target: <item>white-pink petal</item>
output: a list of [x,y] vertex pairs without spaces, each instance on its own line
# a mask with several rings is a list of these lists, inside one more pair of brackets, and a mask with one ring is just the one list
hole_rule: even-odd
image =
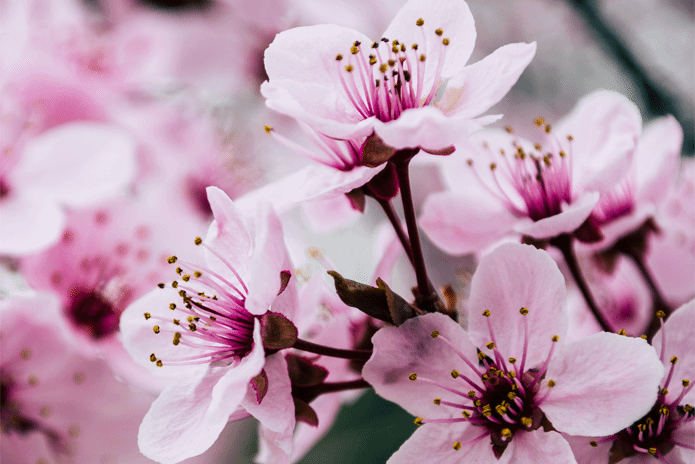
[[547,217],[534,222],[530,221],[522,221],[518,222],[514,229],[518,233],[538,239],[547,239],[552,238],[564,233],[570,233],[574,231],[587,219],[598,202],[600,197],[599,193],[595,191],[589,191],[582,194],[570,204],[563,205],[563,211],[559,214]]
[[643,339],[601,332],[570,344],[554,356],[549,365],[546,380],[553,379],[556,383],[540,407],[555,429],[572,435],[603,436],[616,433],[632,424],[650,410],[654,404],[664,369],[653,348]]
[[[471,293],[469,301],[469,333],[474,343],[482,348],[491,340],[488,327],[488,319],[492,326],[499,350],[504,357],[514,357],[521,360],[524,346],[524,317],[528,325],[528,353],[525,368],[540,367],[546,359],[552,344],[551,338],[557,334],[560,338],[557,348],[562,345],[568,323],[565,283],[564,279],[554,260],[545,252],[529,245],[508,243],[500,246],[482,259],[471,281]],[[529,310],[528,315],[523,316],[518,312],[523,306]],[[491,313],[489,319],[481,314],[488,309]]]

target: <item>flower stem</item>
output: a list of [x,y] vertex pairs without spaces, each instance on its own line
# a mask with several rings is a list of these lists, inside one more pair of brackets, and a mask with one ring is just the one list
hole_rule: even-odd
[[369,388],[372,386],[365,380],[361,378],[356,380],[350,381],[336,382],[332,382],[322,383],[314,387],[318,395],[327,393],[331,393],[349,390],[360,389],[365,388]]
[[392,205],[390,200],[386,200],[375,196],[373,197],[381,207],[387,217],[398,237],[410,262],[414,265],[414,261],[411,246],[408,237],[402,227],[399,219]]
[[[413,264],[416,276],[419,294],[423,296],[428,296],[435,292],[430,285],[426,270],[424,258],[420,242],[409,177],[409,164],[410,160],[414,155],[413,150],[402,150],[393,157],[400,189],[408,235],[412,252]],[[409,152],[404,154],[403,158],[398,157],[401,152]]]
[[610,332],[614,331],[599,309],[581,270],[573,248],[573,239],[571,235],[567,234],[562,234],[550,240],[550,244],[557,248],[562,254],[565,261],[568,266],[574,280],[578,286],[590,310],[601,327],[603,331]]
[[328,347],[310,342],[301,339],[297,339],[292,348],[325,356],[353,360],[368,360],[372,354],[372,350],[348,350]]

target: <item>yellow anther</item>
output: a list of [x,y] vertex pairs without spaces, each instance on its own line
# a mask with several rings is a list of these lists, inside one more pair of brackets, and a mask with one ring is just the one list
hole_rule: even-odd
[[493,172],[496,169],[497,165],[497,164],[493,162],[493,163],[490,164],[490,168]]
[[642,423],[639,423],[637,426],[639,431],[644,432],[646,429],[646,425]]
[[670,410],[666,406],[662,406],[659,410],[659,413],[664,416],[668,416],[670,414]]
[[482,144],[483,147],[487,149],[488,147],[489,149],[489,143],[486,141],[485,140]]
[[353,55],[359,53],[360,50],[359,47],[355,46],[352,46],[350,50]]
[[[202,244],[202,238],[200,237],[196,237],[194,240],[195,245],[197,245],[197,246]],[[271,130],[272,132],[272,127],[267,125],[265,127],[266,132],[270,133]]]
[[444,38],[442,41],[442,42],[444,46],[448,46],[450,43],[450,39],[448,38]]
[[415,43],[411,45],[411,47],[413,50],[417,50],[418,49],[418,45],[419,44]]
[[407,48],[405,44],[401,44],[400,49],[403,52],[405,52]]
[[482,315],[485,317],[490,317],[491,314],[489,310],[487,309],[483,311]]
[[34,375],[30,375],[28,379],[28,384],[31,386],[36,386],[38,383],[38,377]]
[[515,359],[517,358],[512,357],[511,356],[508,360],[509,363],[513,365],[514,364],[515,364],[517,360]]
[[396,61],[392,59],[389,59],[387,62],[390,67],[394,67],[396,63]]
[[646,338],[648,338],[646,334],[643,334],[642,336],[641,334],[639,338],[646,340],[648,339]]
[[183,273],[183,269],[181,267],[177,267],[175,271],[178,275],[181,275]]
[[434,329],[431,333],[431,337],[433,338],[437,338],[439,335],[440,334],[439,331],[435,330]]
[[678,361],[678,358],[675,356],[673,356],[670,360],[671,363],[675,365]]
[[147,319],[151,318],[151,314],[149,312],[145,312],[144,315],[145,320],[149,320]]
[[441,399],[439,398],[435,398],[433,401],[434,404],[439,406],[441,403]]
[[345,71],[350,72],[352,72],[354,69],[353,65],[350,64],[350,65],[345,66]]
[[512,435],[512,433],[510,429],[509,428],[505,428],[501,430],[501,435],[506,438],[510,438]]
[[155,354],[153,353],[152,353],[149,358],[151,362],[156,362],[157,359]]
[[418,20],[417,18],[416,25],[419,26],[423,26],[424,24],[424,20],[423,18],[419,18]]
[[687,387],[691,384],[690,383],[689,379],[683,379],[682,382],[683,387]]
[[369,58],[369,64],[372,65],[376,64],[377,60],[375,59],[377,58],[372,55]]
[[528,417],[521,417],[520,422],[526,427],[530,427],[532,424],[532,419]]
[[177,257],[172,255],[167,258],[167,262],[170,264],[172,264],[176,262],[178,258]]
[[194,275],[195,278],[198,278],[202,276],[202,272],[200,271],[194,271],[193,275]]
[[467,161],[467,165],[470,166],[474,165],[473,164],[473,160],[472,159],[468,159]]
[[178,346],[180,342],[181,337],[181,333],[180,332],[176,332],[174,335],[173,340],[173,345]]
[[569,141],[573,141],[574,139],[575,138],[571,135],[567,135],[567,140]]
[[535,150],[540,152],[542,149],[542,148],[541,144],[537,143],[535,143],[534,146]]
[[495,348],[495,344],[492,342],[490,342],[486,344],[486,347],[491,350],[493,350]]
[[653,447],[650,447],[648,450],[648,454],[653,455],[651,456],[656,456],[657,454],[657,448]]
[[382,63],[379,68],[380,72],[385,73],[387,71],[388,67],[389,66],[385,63]]
[[188,282],[189,281],[191,276],[189,275],[184,275],[183,274],[182,279],[184,282]]
[[[516,377],[516,373],[513,371],[509,371],[508,373],[508,377],[512,379],[513,379]],[[512,387],[514,389],[516,389],[516,384],[513,384]],[[509,358],[511,359],[509,360],[514,359],[516,362],[516,359],[514,358]]]
[[180,325],[180,320],[178,319],[173,319],[173,324],[176,325]]
[[438,36],[441,36],[443,34],[443,30],[440,28],[439,28],[435,30],[435,34]]
[[507,394],[507,396],[510,400],[514,400],[517,396],[517,394],[516,393],[512,391]]
[[534,120],[534,124],[539,127],[544,126],[546,122],[544,117],[538,117]]
[[156,366],[158,367],[162,367],[163,365],[162,361],[161,360],[157,360],[156,362]]
[[165,284],[163,283],[158,283],[157,286],[161,289],[165,288]]
[[469,412],[465,410],[463,412],[462,410],[462,414],[465,418],[469,418],[471,416],[470,412]]
[[210,322],[211,320],[212,322],[216,321],[216,317],[214,316],[210,316],[209,320],[210,318]]
[[174,288],[177,288],[178,286],[178,282],[176,281],[172,281],[171,285],[173,289]]
[[559,336],[557,335],[553,335],[551,340],[553,341],[551,342],[558,342],[559,340]]
[[414,421],[414,424],[418,426],[424,425],[423,424],[423,418],[421,417],[416,417]]
[[419,61],[423,62],[426,61],[426,56],[425,54],[421,54],[419,57]]
[[195,332],[197,330],[197,326],[193,323],[190,323],[189,326],[189,330],[193,332]]
[[397,44],[395,42],[392,47],[392,52],[397,54],[399,52],[399,48]]
[[460,376],[459,372],[456,370],[452,370],[450,374],[451,374],[452,378],[456,379],[457,378]]
[[552,130],[552,128],[550,124],[547,124],[545,127],[545,131],[546,133],[550,133]]
[[154,325],[156,326],[153,326],[153,331],[155,334],[159,334],[160,332],[160,327],[158,325]]
[[452,446],[454,450],[459,451],[462,445],[461,443],[457,441],[458,442],[454,442]]
[[599,446],[598,445],[596,441],[595,440],[591,440],[590,443],[591,446],[595,448]]
[[408,377],[411,381],[415,381],[417,378],[417,374],[415,373],[411,373]]
[[662,388],[659,393],[664,396],[666,396],[668,393],[668,389],[664,388]]
[[341,61],[343,59],[343,55],[341,54],[337,54],[336,57],[336,61]]
[[566,157],[566,152],[562,150],[559,152],[559,156],[562,158]]
[[476,395],[475,391],[471,390],[467,393],[467,394],[469,398],[474,398]]
[[547,385],[549,388],[553,388],[556,384],[556,382],[554,380],[550,379],[549,381],[548,379]]
[[626,331],[624,329],[620,329],[617,334],[620,335],[624,336],[626,335]]
[[513,132],[513,130],[512,126],[507,125],[506,127],[505,125],[505,131],[510,134],[514,133]]
[[519,312],[520,312],[520,314],[524,315],[524,316],[528,314],[529,312],[528,308],[522,307]]
[[650,427],[654,425],[654,420],[651,418],[647,418],[645,421],[645,424],[648,426],[646,427]]
[[482,403],[480,399],[476,399],[473,404],[475,405],[473,406],[480,407]]

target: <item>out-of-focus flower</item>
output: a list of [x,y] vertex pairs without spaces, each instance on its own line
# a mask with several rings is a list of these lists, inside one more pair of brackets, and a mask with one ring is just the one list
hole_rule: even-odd
[[169,260],[179,276],[168,288],[153,291],[131,305],[121,317],[121,328],[126,348],[134,359],[160,374],[174,376],[175,380],[162,392],[145,417],[140,429],[139,443],[142,453],[162,463],[174,463],[203,452],[210,447],[230,418],[252,415],[276,435],[276,442],[288,454],[291,450],[291,439],[295,421],[286,362],[281,352],[266,358],[262,334],[268,317],[291,317],[296,304],[293,286],[287,286],[290,266],[279,220],[269,207],[259,207],[254,222],[249,222],[221,190],[210,186],[208,196],[215,219],[205,240],[195,239],[206,250],[207,268],[172,256]]
[[58,463],[73,464],[105,462],[127,464],[151,462],[138,453],[136,436],[138,426],[149,404],[149,399],[138,395],[125,384],[115,379],[105,361],[87,357],[75,350],[70,350],[60,319],[57,299],[47,294],[40,294],[29,298],[15,297],[0,301],[0,315],[2,319],[0,330],[0,364],[1,414],[0,460],[9,463]]
[[[65,224],[64,207],[80,207],[94,204],[118,193],[132,180],[135,174],[135,143],[127,133],[117,126],[100,122],[78,121],[56,125],[48,123],[46,119],[67,117],[61,110],[63,103],[71,111],[70,98],[58,87],[53,87],[57,92],[46,100],[35,100],[11,109],[3,108],[2,130],[3,134],[3,160],[0,176],[0,246],[1,254],[20,255],[36,251],[58,240]],[[37,135],[31,134],[33,111],[40,113],[44,109],[55,112],[40,122],[53,127]]]
[[590,429],[593,435],[604,436],[620,430],[648,411],[654,401],[663,369],[653,349],[644,340],[603,333],[563,346],[558,334],[564,337],[567,326],[564,279],[553,260],[544,252],[525,245],[506,243],[481,260],[471,284],[469,333],[445,315],[432,314],[408,320],[399,327],[381,329],[373,339],[375,352],[362,373],[379,394],[397,403],[410,412],[425,415],[416,419],[416,424],[423,424],[392,458],[390,462],[458,462],[462,455],[479,462],[550,463],[574,463],[569,445],[557,431],[576,435]]
[[554,128],[541,117],[535,122],[542,130],[541,143],[532,143],[501,131],[482,131],[456,147],[458,151],[467,153],[466,158],[451,157],[443,161],[445,178],[450,190],[430,196],[425,205],[421,224],[428,236],[437,246],[454,255],[473,252],[505,235],[516,233],[538,239],[549,239],[564,233],[574,233],[580,240],[595,241],[601,238],[595,224],[586,222],[597,203],[601,193],[612,191],[630,166],[641,131],[641,118],[636,107],[623,96],[609,92],[597,92],[584,98],[570,114]]
[[[266,51],[265,64],[269,80],[261,88],[268,107],[307,123],[314,130],[326,136],[343,140],[355,140],[376,134],[380,142],[395,148],[422,148],[435,151],[446,149],[463,136],[499,117],[475,118],[501,99],[515,82],[535,53],[535,44],[515,44],[504,46],[479,63],[465,67],[474,45],[476,33],[473,18],[465,2],[456,0],[421,1],[411,0],[401,9],[385,32],[383,38],[375,41],[354,30],[337,26],[323,25],[297,28],[279,33]],[[381,164],[359,154],[357,165]],[[436,95],[450,78],[439,100]]]
[[602,462],[632,464],[654,462],[660,462],[670,464],[685,464],[695,461],[695,418],[693,406],[695,395],[692,382],[695,377],[695,356],[693,356],[692,341],[695,336],[695,299],[676,310],[663,325],[654,338],[652,343],[658,352],[665,368],[664,376],[661,380],[657,399],[647,414],[615,435],[594,440],[586,437],[570,437],[579,464]]
[[654,279],[668,301],[674,307],[687,301],[695,296],[695,162],[691,159],[683,158],[681,165],[680,178],[670,190],[658,209],[655,218],[661,232],[652,234],[646,258],[646,262],[653,274]]

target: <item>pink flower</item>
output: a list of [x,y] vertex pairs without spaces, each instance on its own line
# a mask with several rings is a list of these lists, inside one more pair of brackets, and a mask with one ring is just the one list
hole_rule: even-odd
[[64,207],[83,207],[97,203],[115,195],[125,188],[135,175],[135,142],[128,133],[115,125],[105,122],[104,111],[85,90],[59,78],[36,73],[24,75],[2,89],[7,94],[3,100],[1,125],[3,162],[0,170],[0,254],[22,255],[39,250],[58,240],[65,224]]
[[571,441],[579,463],[605,462],[631,464],[651,462],[659,462],[671,464],[683,464],[692,462],[695,458],[695,416],[693,406],[695,399],[694,383],[695,375],[695,356],[693,356],[692,341],[695,336],[695,299],[675,311],[662,326],[652,343],[658,352],[665,368],[664,374],[660,384],[658,397],[649,412],[628,427],[616,434],[591,441],[587,438],[573,437]]
[[[424,424],[393,456],[389,462],[458,462],[463,458],[482,463],[510,462],[517,463],[575,463],[569,445],[557,431],[576,435],[590,429],[593,435],[608,435],[621,429],[649,410],[654,400],[663,369],[653,349],[643,340],[601,333],[564,346],[560,337],[564,337],[567,325],[564,280],[553,260],[544,252],[526,245],[504,244],[483,259],[471,281],[469,331],[465,332],[456,322],[441,314],[430,314],[409,320],[398,327],[381,329],[373,338],[375,352],[362,373],[381,396],[396,402],[410,412],[424,416],[416,419],[416,424]],[[541,431],[542,424],[551,425],[556,431]]]
[[136,361],[149,366],[152,371],[175,377],[174,381],[162,392],[145,417],[140,429],[139,443],[142,453],[162,463],[174,463],[201,453],[210,447],[230,419],[252,415],[277,435],[276,442],[288,454],[291,449],[291,437],[295,422],[286,363],[281,353],[266,357],[261,334],[261,318],[270,310],[290,317],[294,311],[296,295],[291,285],[284,290],[282,274],[291,268],[282,236],[282,228],[275,214],[267,206],[257,209],[255,221],[249,223],[220,189],[209,187],[208,196],[215,220],[210,227],[206,240],[195,239],[205,248],[207,268],[171,256],[169,262],[176,265],[178,277],[168,288],[151,292],[131,305],[122,315],[121,324],[125,347]]
[[2,319],[0,330],[0,385],[2,392],[0,423],[2,427],[0,442],[0,459],[4,463],[64,463],[68,464],[105,462],[127,464],[152,462],[140,455],[137,448],[137,427],[149,405],[149,399],[138,395],[127,385],[115,379],[107,363],[100,359],[86,357],[77,350],[71,349],[59,318],[58,300],[47,294],[39,294],[30,298],[14,297],[0,301],[0,315]]
[[[505,95],[535,54],[535,44],[513,44],[502,47],[477,64],[465,66],[474,46],[476,34],[473,18],[465,2],[457,0],[412,0],[404,5],[384,33],[384,37],[375,41],[354,30],[332,25],[323,25],[295,28],[278,34],[265,53],[265,64],[269,80],[261,88],[268,107],[302,121],[321,134],[335,139],[354,140],[367,137],[374,133],[389,146],[397,148],[422,148],[435,151],[447,148],[463,136],[499,117],[474,118],[487,110]],[[435,97],[449,78],[440,100]]]
[[456,146],[458,151],[470,154],[468,159],[451,157],[443,161],[444,175],[450,190],[432,195],[425,204],[421,224],[429,238],[448,253],[461,254],[472,252],[508,234],[521,234],[537,239],[549,239],[564,233],[574,233],[580,240],[595,241],[601,237],[594,224],[585,223],[598,202],[601,194],[612,191],[630,166],[641,130],[641,118],[634,104],[618,94],[603,91],[586,96],[570,114],[555,127],[551,127],[542,117],[535,120],[542,130],[541,143],[532,143],[501,131],[482,131]]

